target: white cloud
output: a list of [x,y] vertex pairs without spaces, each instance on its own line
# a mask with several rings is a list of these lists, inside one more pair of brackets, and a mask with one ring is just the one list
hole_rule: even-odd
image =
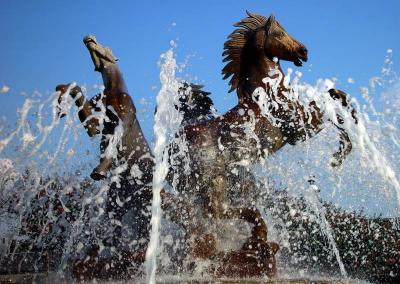
[[7,93],[8,91],[9,93],[10,87],[6,85],[3,85],[0,89],[0,93],[3,94]]

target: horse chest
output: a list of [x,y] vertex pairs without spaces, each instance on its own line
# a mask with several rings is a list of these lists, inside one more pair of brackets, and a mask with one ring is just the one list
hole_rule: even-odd
[[259,140],[259,145],[260,149],[263,153],[263,155],[273,154],[286,144],[284,136],[282,132],[278,127],[274,127],[267,119],[260,119],[259,123],[256,124],[255,132]]

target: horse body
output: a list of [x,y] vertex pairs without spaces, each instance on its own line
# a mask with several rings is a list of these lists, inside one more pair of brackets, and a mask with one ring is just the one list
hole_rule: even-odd
[[[264,83],[263,79],[268,76],[269,71],[276,69],[277,65],[266,57],[264,45],[259,46],[260,42],[266,43],[267,30],[252,26],[260,31],[265,38],[261,40],[254,30],[246,39],[238,39],[235,35],[234,43],[240,42],[242,46],[241,51],[235,46],[231,47],[229,41],[225,44],[225,48],[233,52],[226,53],[231,61],[224,70],[228,74],[233,75],[231,82],[233,89],[236,89],[240,103],[225,114],[219,117],[197,124],[189,125],[184,128],[183,132],[188,144],[189,152],[197,171],[203,172],[199,176],[211,180],[199,182],[206,187],[203,199],[211,201],[205,203],[209,205],[207,210],[218,216],[223,216],[224,207],[221,194],[216,194],[220,200],[213,200],[215,186],[212,185],[214,179],[226,180],[228,178],[226,173],[228,167],[247,167],[257,162],[262,158],[277,151],[289,141],[285,137],[285,132],[281,125],[274,125],[263,113],[259,105],[252,95],[257,88],[270,89],[269,85]],[[278,86],[283,89],[283,75]],[[306,49],[301,44],[297,43],[300,50]],[[260,24],[259,18],[254,18]],[[290,101],[287,103],[293,108]],[[254,19],[250,15],[248,19]],[[194,183],[199,183],[196,179]]]

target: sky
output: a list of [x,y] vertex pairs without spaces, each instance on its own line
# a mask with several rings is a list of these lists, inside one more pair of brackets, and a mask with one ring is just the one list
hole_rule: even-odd
[[[303,73],[303,80],[313,85],[318,78],[337,78],[337,87],[360,99],[359,87],[367,85],[370,78],[379,75],[388,50],[392,49],[394,68],[398,71],[400,67],[400,39],[399,35],[400,19],[400,0],[339,0],[331,1],[309,0],[305,1],[289,0],[250,1],[218,0],[186,1],[171,0],[123,1],[53,1],[0,0],[0,117],[6,117],[9,124],[15,122],[17,108],[21,107],[26,97],[40,93],[43,100],[50,96],[57,84],[75,82],[88,88],[89,96],[96,95],[93,85],[102,83],[100,74],[96,72],[87,50],[82,41],[86,34],[94,34],[101,44],[110,47],[119,59],[119,65],[137,109],[146,111],[138,114],[146,136],[151,142],[155,99],[160,86],[159,65],[160,55],[170,48],[170,42],[174,41],[177,46],[174,51],[179,63],[186,65],[178,75],[184,79],[205,85],[205,89],[211,92],[217,110],[223,113],[237,103],[235,93],[228,94],[228,82],[223,80],[221,74],[223,45],[227,37],[233,30],[233,24],[244,18],[246,10],[266,16],[273,14],[289,34],[304,44],[309,52],[309,61],[302,67],[296,67],[291,63],[282,63],[284,70],[289,67]],[[86,139],[86,135],[82,129],[81,138]]]
[[[157,63],[161,54],[167,50],[172,39],[177,43],[176,51],[178,62],[187,64],[180,76],[195,82],[204,84],[206,89],[212,92],[217,109],[223,112],[236,103],[236,95],[227,93],[228,85],[221,77],[223,43],[233,29],[232,25],[245,17],[246,10],[267,16],[272,13],[293,37],[305,44],[309,51],[309,61],[300,69],[289,63],[283,64],[284,70],[288,67],[301,71],[305,81],[312,83],[319,78],[337,78],[340,88],[357,97],[358,87],[367,84],[369,78],[379,73],[387,50],[393,49],[395,65],[399,62],[400,44],[399,30],[400,24],[400,1],[345,0],[325,1],[312,0],[308,1],[235,1],[231,0],[173,1],[44,1],[0,0],[0,90],[0,103],[9,105],[0,112],[7,117],[14,118],[17,106],[21,106],[24,98],[21,93],[32,94],[35,90],[45,96],[50,94],[58,83],[76,82],[81,85],[101,84],[100,74],[94,71],[90,57],[81,39],[88,34],[94,34],[100,43],[111,48],[117,57],[134,102],[140,106],[140,102],[149,102],[144,107],[152,108],[159,88],[159,67]],[[145,132],[151,135],[151,110],[143,118],[149,125]],[[348,78],[352,78],[356,84],[348,84]]]

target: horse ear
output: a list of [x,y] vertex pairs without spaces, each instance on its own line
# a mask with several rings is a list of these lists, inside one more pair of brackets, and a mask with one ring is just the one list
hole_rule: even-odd
[[268,18],[265,26],[268,33],[270,32],[273,24],[276,20],[274,15],[272,13]]
[[271,14],[268,19],[267,21],[270,23],[272,23],[276,21],[276,19],[274,15],[272,14]]
[[265,39],[266,37],[266,31],[263,29],[261,29],[257,31],[255,35],[255,42],[257,49],[262,50],[264,50]]

